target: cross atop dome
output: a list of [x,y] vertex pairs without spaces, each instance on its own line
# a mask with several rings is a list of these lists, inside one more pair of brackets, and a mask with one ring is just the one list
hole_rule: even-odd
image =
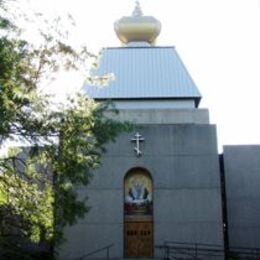
[[154,45],[157,37],[160,33],[161,29],[161,23],[157,19],[152,16],[144,16],[139,1],[135,1],[135,7],[133,11],[131,16],[125,16],[115,22],[114,27],[116,33],[121,42],[125,45],[135,42],[139,43],[144,43],[144,45],[150,44]]
[[135,8],[132,13],[132,16],[136,17],[139,16],[143,16],[142,10],[140,4],[140,2],[139,1],[135,1],[136,6],[135,7]]

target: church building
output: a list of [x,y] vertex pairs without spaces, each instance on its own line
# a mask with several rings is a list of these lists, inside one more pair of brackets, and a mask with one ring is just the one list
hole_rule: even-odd
[[156,39],[160,33],[161,25],[157,19],[151,16],[144,16],[138,2],[131,16],[125,16],[115,22],[115,31],[121,43],[121,47],[104,48],[99,66],[94,75],[114,74],[115,78],[103,87],[84,86],[85,93],[99,103],[110,99],[119,111],[119,115],[113,115],[114,119],[132,122],[135,127],[134,131],[120,135],[114,143],[110,143],[103,157],[102,166],[94,172],[94,178],[89,186],[81,188],[78,192],[81,197],[88,197],[88,204],[91,208],[88,214],[75,225],[66,229],[65,234],[67,240],[60,250],[60,259],[126,259],[130,258],[151,259],[224,259],[225,251],[231,248],[260,248],[260,146],[225,146],[221,155],[218,154],[216,126],[209,123],[209,110],[199,108],[201,94],[174,47],[168,46],[156,46]]

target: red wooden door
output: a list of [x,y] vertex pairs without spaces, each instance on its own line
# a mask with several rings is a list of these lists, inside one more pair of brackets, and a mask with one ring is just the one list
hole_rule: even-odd
[[124,239],[125,243],[124,245],[125,257],[153,257],[153,224],[150,220],[150,222],[125,222],[124,231]]

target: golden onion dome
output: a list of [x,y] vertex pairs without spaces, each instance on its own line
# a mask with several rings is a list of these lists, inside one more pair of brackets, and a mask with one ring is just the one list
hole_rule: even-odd
[[118,37],[123,44],[127,44],[133,42],[146,42],[151,44],[155,44],[154,43],[161,30],[161,23],[155,18],[151,16],[144,16],[141,9],[140,4],[137,0],[136,5],[134,10],[131,16],[126,16],[122,18],[115,22],[114,27],[116,33]]

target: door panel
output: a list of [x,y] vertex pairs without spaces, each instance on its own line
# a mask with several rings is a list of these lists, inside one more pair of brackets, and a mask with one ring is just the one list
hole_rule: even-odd
[[125,222],[124,232],[125,250],[125,257],[152,257],[153,255],[153,223],[151,222]]

